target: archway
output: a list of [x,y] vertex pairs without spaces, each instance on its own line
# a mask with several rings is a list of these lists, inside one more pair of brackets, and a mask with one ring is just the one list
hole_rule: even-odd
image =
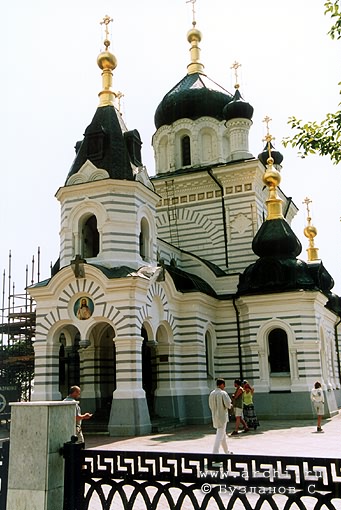
[[145,392],[150,418],[153,418],[155,415],[155,391],[157,387],[157,381],[156,360],[155,349],[148,341],[148,335],[146,329],[142,325],[141,332],[141,336],[143,337],[142,350],[142,386]]
[[[88,353],[86,348],[82,359],[87,362],[82,373],[82,378],[88,382],[92,377],[93,385],[93,391],[95,398],[95,405],[96,419],[107,423],[109,419],[113,393],[116,388],[116,349],[114,341],[115,332],[112,326],[106,323],[98,323],[92,330],[90,334],[91,347]],[[86,374],[89,369],[89,378]]]
[[74,385],[80,385],[80,359],[79,352],[80,332],[73,326],[68,326],[60,332],[59,337],[59,388],[62,398],[65,398],[68,394],[70,387]]

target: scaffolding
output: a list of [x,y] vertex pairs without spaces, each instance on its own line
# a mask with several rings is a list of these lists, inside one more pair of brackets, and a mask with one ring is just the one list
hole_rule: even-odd
[[32,386],[34,373],[34,354],[33,345],[35,337],[36,319],[36,313],[34,300],[28,293],[27,288],[40,280],[40,248],[38,248],[37,257],[37,269],[35,256],[32,257],[31,272],[26,264],[25,285],[25,292],[17,293],[15,283],[12,279],[12,255],[10,250],[8,260],[8,269],[3,271],[0,335],[0,393],[13,400],[20,400],[29,401],[31,397]]

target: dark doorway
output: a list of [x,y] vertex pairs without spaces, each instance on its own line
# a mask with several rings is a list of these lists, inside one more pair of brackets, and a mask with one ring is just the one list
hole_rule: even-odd
[[268,338],[269,346],[269,353],[270,373],[290,373],[290,368],[288,346],[287,333],[283,330],[278,328],[271,331]]
[[142,327],[141,332],[141,336],[143,337],[142,350],[142,386],[146,394],[146,398],[149,412],[151,418],[155,417],[155,402],[154,395],[156,387],[156,377],[155,354],[155,349],[148,344],[148,336],[146,331],[144,327]]

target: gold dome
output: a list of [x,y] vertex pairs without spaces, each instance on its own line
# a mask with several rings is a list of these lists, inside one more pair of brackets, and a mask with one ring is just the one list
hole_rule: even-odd
[[280,174],[271,164],[266,170],[263,176],[263,181],[266,186],[271,187],[277,187],[280,183],[281,179],[281,175]]
[[189,43],[192,43],[194,41],[201,42],[202,36],[201,32],[197,29],[194,27],[188,31],[187,35],[187,39]]
[[116,57],[110,52],[108,51],[104,51],[99,54],[99,55],[97,59],[97,63],[100,69],[105,70],[105,69],[114,70],[117,66],[117,61]]
[[316,227],[312,226],[313,225],[309,225],[305,227],[304,231],[304,235],[308,238],[312,239],[312,238],[316,237],[317,233],[317,231]]

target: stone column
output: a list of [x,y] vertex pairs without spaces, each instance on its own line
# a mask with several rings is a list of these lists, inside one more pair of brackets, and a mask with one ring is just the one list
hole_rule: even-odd
[[34,343],[35,363],[34,388],[32,398],[34,401],[53,400],[61,400],[61,395],[59,389],[59,345],[52,345],[47,343],[47,341],[38,340]]
[[250,120],[242,118],[237,119],[233,119],[229,120],[226,124],[230,141],[230,160],[234,161],[236,160],[248,158],[252,157],[252,155],[249,151],[249,131],[252,124]]
[[122,337],[115,339],[116,351],[116,389],[113,394],[113,399],[108,427],[110,436],[127,436],[147,434],[151,432],[151,423],[145,393],[142,387],[142,337],[137,336],[135,337]]
[[7,505],[7,510],[61,510],[63,506],[64,472],[64,460],[60,453],[60,449],[67,440],[68,442],[75,431],[75,402],[22,402],[11,404],[11,421],[9,471]]

